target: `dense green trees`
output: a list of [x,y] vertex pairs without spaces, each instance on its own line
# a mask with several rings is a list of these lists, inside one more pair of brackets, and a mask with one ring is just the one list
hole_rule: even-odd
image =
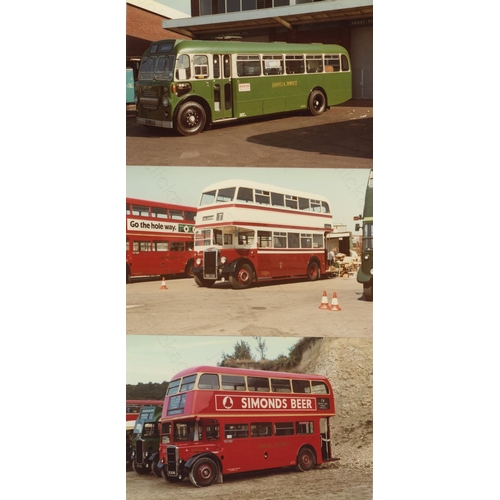
[[145,384],[143,383],[139,383],[136,385],[126,384],[126,400],[164,400],[167,388],[168,388],[168,382],[165,381],[161,383],[154,383],[150,382]]

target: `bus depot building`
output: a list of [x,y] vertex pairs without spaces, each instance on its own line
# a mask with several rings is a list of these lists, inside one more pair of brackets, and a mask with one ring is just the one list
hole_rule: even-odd
[[322,0],[318,1],[304,0],[191,0],[191,17],[162,20],[162,27],[165,31],[163,38],[167,38],[173,33],[188,38],[200,40],[233,40],[267,42],[308,43],[338,44],[346,48],[350,55],[353,75],[352,82],[352,96],[356,99],[373,99],[373,0],[367,0]]

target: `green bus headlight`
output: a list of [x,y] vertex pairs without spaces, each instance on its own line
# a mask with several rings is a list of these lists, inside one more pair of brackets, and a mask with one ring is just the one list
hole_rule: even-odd
[[167,107],[169,103],[168,97],[169,96],[165,95],[162,100],[163,106]]

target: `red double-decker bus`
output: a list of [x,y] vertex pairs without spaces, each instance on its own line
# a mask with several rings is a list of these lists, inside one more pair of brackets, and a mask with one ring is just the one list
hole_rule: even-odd
[[329,274],[327,255],[328,248],[326,236],[333,232],[333,221],[328,200],[320,195],[243,180],[230,180],[211,185],[204,189],[198,206],[195,233],[195,254],[194,279],[199,286],[211,287],[217,280],[229,280],[233,288],[246,288],[256,281],[302,277],[314,280]]
[[126,400],[126,421],[131,421],[136,420],[139,416],[141,409],[145,406],[163,406],[164,402],[163,400]]
[[174,376],[167,391],[161,419],[161,435],[159,467],[164,478],[170,482],[176,482],[188,477],[195,486],[203,487],[212,485],[217,479],[221,482],[224,475],[266,469],[295,466],[301,471],[309,471],[317,464],[335,460],[332,454],[331,419],[335,414],[334,396],[329,380],[322,376],[207,366],[198,366],[180,372]]
[[132,198],[126,198],[126,262],[127,284],[131,277],[139,277],[183,274],[193,277],[193,240],[196,208],[187,206],[149,201]]

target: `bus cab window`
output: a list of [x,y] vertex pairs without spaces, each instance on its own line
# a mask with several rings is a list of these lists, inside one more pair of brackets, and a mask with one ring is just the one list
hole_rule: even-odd
[[190,79],[191,77],[190,63],[189,56],[185,54],[179,56],[177,63],[176,75],[176,79],[181,80]]
[[216,245],[222,245],[222,231],[217,229],[214,229],[213,232],[213,243]]

